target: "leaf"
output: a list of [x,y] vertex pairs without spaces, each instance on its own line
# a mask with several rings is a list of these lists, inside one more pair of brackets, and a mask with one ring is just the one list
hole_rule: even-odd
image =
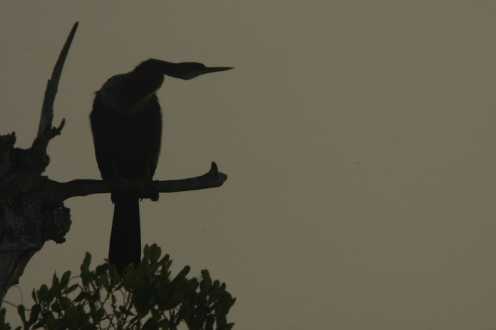
[[200,283],[200,289],[207,292],[211,289],[212,285],[212,280],[208,270],[205,269],[201,271],[202,280]]
[[101,264],[103,265],[98,265],[95,269],[95,271],[96,275],[101,276],[105,275],[106,271],[107,271],[108,265],[106,264]]
[[186,276],[190,271],[191,270],[189,266],[185,266],[176,276],[173,280],[172,283],[173,285],[180,281],[186,280],[185,279]]
[[88,286],[92,278],[92,274],[89,270],[89,266],[91,262],[91,254],[87,252],[86,253],[84,259],[80,267],[81,273],[80,275],[83,286],[86,287]]
[[69,298],[65,297],[61,297],[60,300],[60,306],[61,306],[63,310],[68,310],[73,306],[73,302]]
[[61,312],[62,309],[60,303],[57,301],[55,301],[51,306],[51,308],[53,311],[57,313]]
[[4,324],[5,322],[6,310],[5,308],[1,308],[0,311],[0,324]]
[[78,296],[74,299],[74,302],[79,302],[85,299],[88,299],[86,298],[90,295],[87,292],[83,291],[81,291]]
[[61,279],[60,284],[63,289],[66,288],[69,282],[71,274],[71,271],[66,271],[63,275]]
[[150,247],[148,244],[145,244],[143,251],[143,257],[144,259],[148,258]]
[[157,324],[157,329],[169,330],[176,329],[178,328],[174,327],[171,325],[171,321],[169,321],[166,317],[159,322]]
[[32,297],[34,302],[37,303],[38,303],[38,298],[37,296],[36,291],[34,288],[32,291]]
[[41,306],[38,304],[36,304],[31,307],[30,317],[28,323],[30,325],[31,325],[37,321],[39,315],[41,310]]
[[124,314],[126,315],[133,316],[134,314],[133,312],[129,310],[122,306],[119,306],[119,311]]
[[86,253],[83,262],[81,266],[81,272],[88,272],[89,270],[89,266],[91,262],[91,254],[87,252]]
[[54,296],[55,295],[58,293],[60,287],[60,283],[59,279],[56,274],[55,272],[52,278],[52,286],[50,290]]
[[96,320],[94,321],[100,321],[104,318],[105,314],[105,310],[102,306],[102,308],[98,309],[94,315],[93,314],[93,318]]
[[65,292],[63,293],[68,294],[72,292],[76,289],[78,288],[78,284],[74,284],[70,286],[63,291]]
[[26,310],[24,306],[22,305],[18,305],[17,308],[18,313],[24,325],[26,325],[27,322],[26,317]]
[[158,323],[156,319],[154,318],[149,318],[144,324],[142,329],[145,330],[151,330],[158,329]]
[[133,303],[136,309],[139,313],[144,315],[148,312],[151,307],[152,302],[150,299],[151,295],[149,291],[142,289],[136,291],[132,298]]
[[37,296],[41,303],[49,304],[48,303],[48,289],[47,285],[43,284],[38,291]]
[[115,265],[113,265],[109,264],[110,281],[110,286],[113,287],[118,283],[122,281],[122,277]]
[[161,250],[159,246],[157,244],[153,244],[150,248],[149,255],[150,253],[150,260],[153,262],[151,263],[156,263],[159,259],[161,254]]
[[212,330],[215,328],[213,328],[215,320],[216,319],[212,316],[214,315],[209,315],[205,318],[207,318],[205,326],[205,330]]

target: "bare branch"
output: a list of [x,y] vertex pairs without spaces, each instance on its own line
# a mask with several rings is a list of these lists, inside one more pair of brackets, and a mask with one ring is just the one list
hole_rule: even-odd
[[[227,175],[218,171],[217,165],[213,162],[209,171],[201,176],[181,179],[169,180],[159,180],[153,181],[150,185],[144,186],[142,181],[128,181],[121,183],[118,189],[136,192],[145,197],[150,198],[156,193],[168,193],[204,189],[218,187],[222,186],[227,179]],[[53,203],[58,203],[70,198],[90,195],[95,194],[110,193],[113,187],[108,183],[102,180],[82,179],[78,179],[66,182],[47,181],[42,193],[46,197],[42,198]]]
[[41,113],[37,136],[33,144],[33,149],[37,149],[41,153],[46,153],[46,149],[49,141],[57,135],[59,135],[64,125],[64,119],[57,128],[52,127],[54,108],[53,106],[57,92],[59,83],[63,68],[66,59],[71,45],[78,27],[78,21],[73,26],[59,55],[51,76],[47,83]]

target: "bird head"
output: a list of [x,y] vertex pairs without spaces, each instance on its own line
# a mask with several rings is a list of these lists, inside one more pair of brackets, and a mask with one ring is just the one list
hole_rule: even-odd
[[208,67],[201,63],[195,62],[187,62],[173,63],[165,61],[154,59],[150,59],[143,62],[135,68],[135,71],[140,72],[145,72],[148,74],[154,73],[155,74],[159,73],[168,76],[185,80],[189,80],[201,75],[209,73],[218,72],[234,69],[231,67]]
[[170,71],[166,73],[169,77],[170,76],[181,79],[189,80],[204,74],[224,71],[233,69],[230,67],[208,67],[201,63],[195,62],[180,62],[182,63],[177,63],[172,67]]

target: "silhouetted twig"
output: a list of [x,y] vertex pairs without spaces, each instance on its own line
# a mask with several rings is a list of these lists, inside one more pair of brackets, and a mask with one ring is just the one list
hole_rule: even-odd
[[[65,124],[65,119],[63,119],[57,127],[52,127],[54,108],[54,104],[64,64],[79,24],[77,21],[73,26],[59,55],[51,76],[47,83],[43,102],[41,112],[37,135],[31,147],[32,151],[42,157],[46,154],[48,144],[51,139],[60,134]],[[46,161],[46,166],[48,165],[48,161]]]

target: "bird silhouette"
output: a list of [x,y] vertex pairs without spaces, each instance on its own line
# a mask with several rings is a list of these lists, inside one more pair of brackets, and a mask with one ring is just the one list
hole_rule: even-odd
[[[162,116],[160,104],[156,93],[164,81],[164,75],[181,79],[188,80],[204,74],[229,70],[233,67],[208,67],[198,62],[187,62],[175,63],[154,59],[150,59],[141,63],[128,73],[111,76],[96,93],[90,118],[96,158],[102,178],[114,187],[118,187],[118,183],[136,181],[146,184],[151,181],[157,167],[161,147],[162,125]],[[129,190],[112,188],[111,198],[114,205],[114,210],[108,260],[121,271],[130,263],[139,263],[141,255],[140,220],[139,200],[142,196]]]

